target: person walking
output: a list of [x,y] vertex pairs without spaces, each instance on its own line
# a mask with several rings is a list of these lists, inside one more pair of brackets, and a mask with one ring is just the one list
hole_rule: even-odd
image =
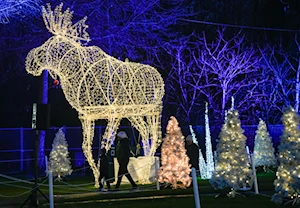
[[[110,189],[110,181],[108,179],[108,170],[109,166],[108,162],[107,153],[105,148],[102,148],[100,152],[101,156],[100,154],[100,191],[106,191]],[[104,187],[104,182],[106,182],[107,188],[106,190]]]
[[199,171],[199,150],[198,146],[194,143],[191,135],[188,135],[186,139],[186,145],[187,155],[189,158],[190,159],[189,162],[191,164],[191,168],[193,167],[197,170],[195,171]]
[[130,143],[127,135],[126,132],[122,131],[121,131],[117,134],[116,145],[116,152],[117,160],[119,164],[118,179],[115,188],[117,190],[119,189],[123,175],[125,175],[131,184],[133,188],[134,189],[138,188],[137,187],[136,183],[133,180],[131,176],[128,171],[127,167],[131,153],[130,148]]

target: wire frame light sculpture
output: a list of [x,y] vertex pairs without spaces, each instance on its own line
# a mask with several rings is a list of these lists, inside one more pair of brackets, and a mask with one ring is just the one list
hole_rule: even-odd
[[96,46],[85,46],[85,44],[90,41],[89,35],[86,31],[88,26],[85,23],[87,17],[72,25],[72,12],[69,8],[62,12],[62,3],[52,11],[49,3],[46,7],[42,7],[42,13],[45,24],[47,28],[53,35],[42,46],[32,49],[28,54],[26,58],[26,71],[35,76],[40,76],[43,70],[47,69],[54,80],[59,77],[62,89],[67,100],[73,108],[77,110],[82,124],[83,134],[83,141],[82,146],[84,154],[92,169],[95,177],[95,186],[99,188],[99,167],[95,162],[92,155],[92,145],[94,134],[95,121],[101,119],[106,119],[108,122],[102,141],[102,146],[109,150],[114,140],[116,132],[122,118],[127,118],[131,123],[141,134],[145,156],[153,156],[158,146],[161,142],[161,129],[160,125],[162,106],[162,99],[164,95],[164,82],[159,72],[151,66],[127,61],[123,62],[107,54],[100,48]]

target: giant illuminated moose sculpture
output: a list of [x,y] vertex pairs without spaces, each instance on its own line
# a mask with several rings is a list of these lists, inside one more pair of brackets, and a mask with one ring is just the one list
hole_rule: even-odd
[[92,155],[92,143],[94,135],[95,120],[102,119],[106,119],[108,122],[102,141],[102,145],[108,150],[114,140],[116,132],[122,118],[127,118],[140,133],[142,137],[144,152],[146,156],[153,156],[161,140],[160,120],[162,108],[162,99],[164,95],[164,82],[159,72],[151,66],[132,62],[123,62],[107,54],[100,48],[96,46],[90,46],[88,47],[83,44],[90,40],[86,29],[85,18],[72,25],[72,12],[68,9],[62,12],[62,4],[58,6],[52,11],[49,3],[46,8],[42,6],[42,13],[44,22],[47,28],[53,35],[41,46],[33,49],[29,52],[26,58],[26,71],[35,76],[40,76],[43,70],[48,70],[51,77],[55,79],[59,77],[62,89],[67,100],[73,108],[78,111],[79,118],[82,124],[83,134],[83,141],[82,146],[84,154],[95,176],[95,186],[99,187],[99,167],[96,163]]

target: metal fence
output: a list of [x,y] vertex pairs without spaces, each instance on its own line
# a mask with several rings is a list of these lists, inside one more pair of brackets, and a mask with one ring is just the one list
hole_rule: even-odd
[[[0,128],[0,173],[14,173],[31,174],[33,168],[35,131],[29,128]],[[87,166],[81,147],[82,139],[82,132],[81,127],[65,127],[64,130],[69,149],[73,169],[78,169]],[[98,159],[99,153],[99,149],[101,142],[101,137],[105,130],[106,126],[95,126],[95,134],[92,147],[93,149],[93,157]],[[269,125],[268,129],[271,136],[273,144],[276,150],[280,142],[280,137],[282,133],[283,125]],[[244,133],[247,138],[247,145],[252,152],[254,146],[255,132],[258,126],[254,125],[242,126],[245,131]],[[55,138],[55,134],[58,130],[58,128],[52,128],[46,131],[45,146],[45,155],[49,155],[52,148],[53,139]],[[193,126],[193,128],[197,137],[199,145],[205,157],[205,126]],[[125,130],[131,138],[132,147],[135,147],[137,142],[139,141],[139,134],[135,129],[128,126],[120,127],[120,129]],[[221,126],[213,126],[210,128],[211,132],[212,146],[214,151],[216,149],[216,145],[218,141],[218,136],[221,130]],[[186,137],[189,133],[189,127],[182,127],[182,132]]]

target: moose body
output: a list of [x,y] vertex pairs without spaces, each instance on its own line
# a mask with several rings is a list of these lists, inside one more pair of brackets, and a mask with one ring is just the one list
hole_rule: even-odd
[[127,118],[142,136],[143,147],[145,156],[153,156],[158,145],[161,141],[160,120],[162,105],[162,98],[164,94],[164,83],[162,77],[156,69],[148,65],[131,62],[124,62],[110,56],[98,47],[94,46],[85,47],[80,41],[89,40],[88,35],[85,31],[85,18],[73,25],[71,21],[72,13],[69,9],[62,13],[62,3],[52,11],[49,4],[46,10],[43,6],[43,16],[45,24],[49,31],[55,35],[45,42],[42,46],[32,49],[28,54],[26,58],[26,71],[35,76],[40,76],[43,70],[48,70],[50,75],[55,79],[59,77],[62,89],[67,100],[73,108],[77,110],[82,124],[83,134],[83,140],[82,147],[86,158],[93,171],[95,178],[95,186],[99,188],[99,167],[96,163],[92,155],[92,143],[94,135],[95,120],[102,119],[106,119],[108,122],[102,141],[102,145],[107,149],[109,149],[113,141],[121,119]]
[[[56,36],[47,41],[41,46],[30,51],[27,57],[27,66],[34,66],[34,71],[38,72],[37,77],[41,73],[43,69],[48,69],[51,73],[60,77],[61,85],[67,100],[79,113],[84,114],[85,107],[106,106],[119,106],[146,105],[155,104],[162,101],[164,90],[157,91],[155,85],[158,81],[163,82],[159,73],[156,69],[148,65],[130,62],[124,62],[109,56],[97,46],[84,47],[80,45],[74,46],[74,43],[63,37]],[[133,70],[128,70],[128,67],[133,67]],[[32,68],[27,70],[30,74]]]

